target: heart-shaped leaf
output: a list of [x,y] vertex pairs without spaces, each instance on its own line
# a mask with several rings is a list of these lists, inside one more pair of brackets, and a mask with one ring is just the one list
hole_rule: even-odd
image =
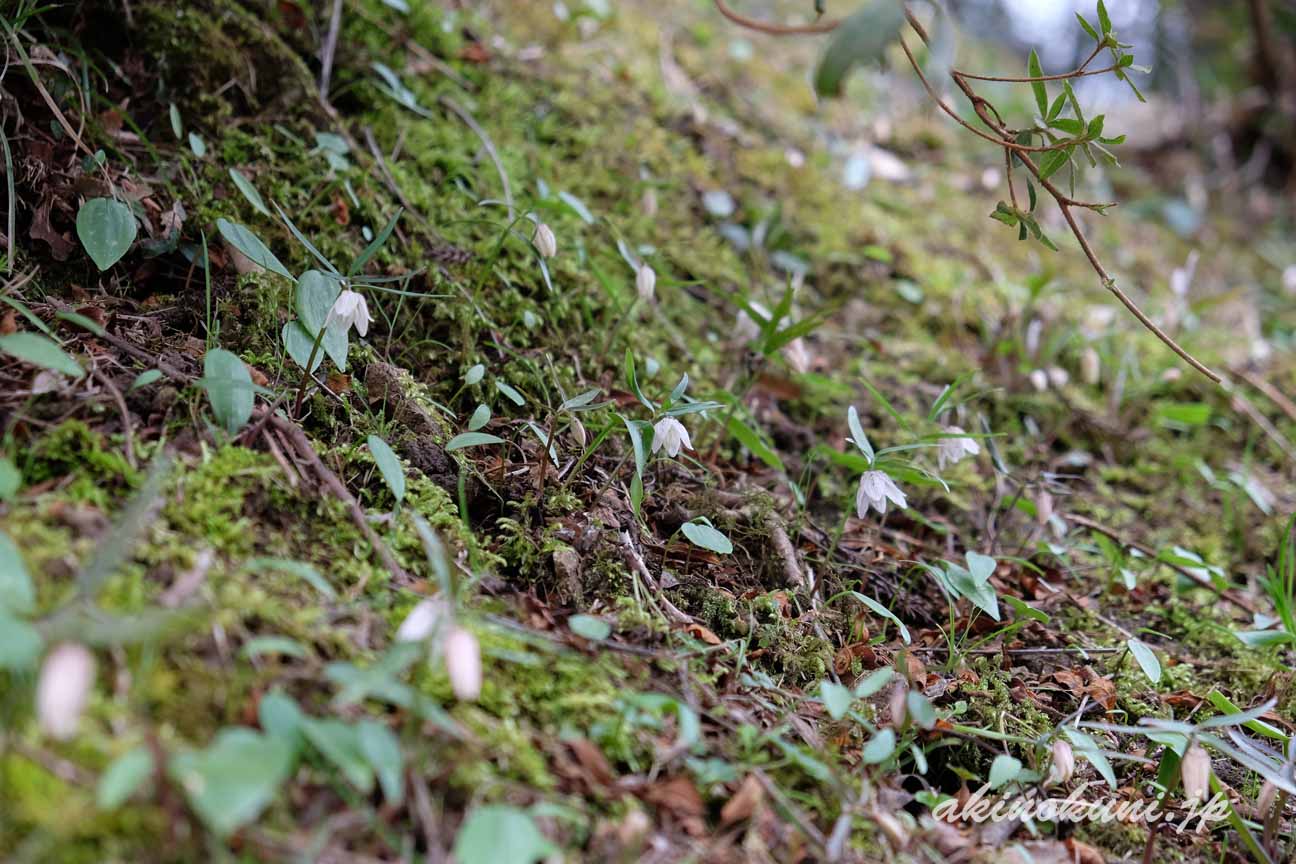
[[554,853],[555,848],[538,829],[533,820],[527,813],[508,805],[486,805],[473,810],[465,821],[455,840],[454,857],[461,864],[535,864]]
[[[301,327],[309,335],[312,344],[325,323],[329,312],[341,291],[340,281],[315,270],[305,271],[298,281],[295,293],[295,306]],[[349,343],[347,330],[339,326],[326,329],[321,347],[341,372],[346,370]],[[304,360],[298,363],[304,367]]]
[[217,348],[207,352],[204,361],[204,375],[203,382],[217,422],[231,435],[236,434],[250,419],[254,402],[254,392],[250,374],[240,358],[228,351]]
[[95,198],[85,202],[79,210],[76,223],[77,234],[84,248],[101,271],[106,271],[126,254],[137,236],[137,224],[129,206],[110,198]]
[[185,791],[194,810],[215,834],[224,837],[256,818],[275,796],[280,784],[291,774],[296,750],[285,739],[263,735],[247,728],[227,728],[219,733],[212,745],[205,750],[179,754],[171,759],[168,772]]

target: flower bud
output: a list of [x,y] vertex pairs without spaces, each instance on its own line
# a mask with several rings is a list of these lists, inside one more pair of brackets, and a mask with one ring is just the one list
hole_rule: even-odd
[[1273,809],[1276,799],[1277,787],[1271,782],[1266,779],[1257,798],[1255,818],[1264,823],[1268,818]]
[[1205,800],[1209,790],[1209,784],[1211,773],[1211,762],[1209,754],[1200,744],[1194,741],[1188,748],[1181,760],[1181,774],[1185,798],[1189,801],[1196,800]]
[[41,728],[50,736],[59,740],[66,740],[74,735],[94,682],[96,665],[94,656],[88,649],[78,643],[63,643],[54,647],[47,656],[41,668],[36,693],[36,711]]
[[1090,386],[1096,386],[1101,381],[1101,360],[1097,351],[1090,346],[1082,353],[1081,362],[1082,377],[1085,383]]
[[655,292],[656,274],[652,267],[645,263],[641,263],[637,269],[636,278],[636,290],[640,301],[647,302],[653,299]]
[[537,224],[533,238],[533,243],[543,258],[553,258],[557,252],[556,238],[552,230],[547,224],[541,222]]
[[419,602],[408,614],[399,627],[395,636],[396,641],[405,642],[415,642],[422,641],[430,637],[438,627],[446,612],[446,604],[438,598],[426,598]]
[[454,694],[460,701],[475,701],[480,694],[482,683],[482,669],[479,643],[476,637],[471,631],[455,625],[446,636],[444,647],[444,657],[447,671]]
[[1059,738],[1053,743],[1051,753],[1051,764],[1047,780],[1048,784],[1065,784],[1073,776],[1075,767],[1075,759],[1072,747],[1066,740]]
[[1049,382],[1056,388],[1061,389],[1067,386],[1070,380],[1069,375],[1064,368],[1056,366],[1048,367],[1047,374]]
[[907,702],[908,688],[905,683],[901,682],[896,684],[891,693],[889,700],[889,715],[891,725],[899,730],[905,723],[907,714]]
[[1049,383],[1049,378],[1047,373],[1042,369],[1035,369],[1030,373],[1029,378],[1030,383],[1036,391],[1042,392],[1048,389]]

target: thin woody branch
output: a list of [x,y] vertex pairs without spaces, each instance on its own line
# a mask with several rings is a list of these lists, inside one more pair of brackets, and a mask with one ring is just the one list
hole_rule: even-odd
[[[1113,205],[1080,201],[1064,193],[1046,178],[1029,154],[1053,152],[1071,145],[1076,142],[1061,142],[1045,146],[1022,145],[1015,140],[1016,132],[1007,127],[994,105],[976,93],[970,82],[1033,83],[1068,80],[1115,71],[1121,67],[1117,64],[1095,70],[1088,68],[1104,47],[1100,44],[1074,71],[1052,75],[1017,77],[983,75],[951,69],[949,75],[969,101],[974,111],[990,132],[979,129],[967,121],[941,97],[925,74],[906,41],[901,36],[898,41],[909,63],[930,99],[947,115],[966,130],[1004,150],[1010,196],[1014,207],[1019,206],[1012,178],[1012,161],[1014,154],[1044,190],[1053,198],[1091,266],[1103,284],[1134,317],[1185,362],[1215,383],[1221,383],[1221,378],[1184,349],[1150,319],[1133,300],[1119,287],[1100,261],[1075,217],[1072,208],[1092,209],[1099,212]],[[715,6],[724,17],[746,28],[776,36],[829,33],[841,24],[840,20],[821,21],[806,25],[779,25],[744,16],[728,6],[726,0],[713,0]],[[904,12],[906,21],[925,45],[929,45],[928,33],[906,5]]]

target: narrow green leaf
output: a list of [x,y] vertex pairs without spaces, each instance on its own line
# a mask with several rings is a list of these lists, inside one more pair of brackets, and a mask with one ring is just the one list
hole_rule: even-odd
[[253,184],[239,171],[235,168],[229,168],[229,175],[236,187],[256,211],[270,218],[271,214],[262,197]]
[[479,432],[467,432],[457,435],[449,441],[445,448],[448,453],[467,447],[506,443],[504,439],[492,434]]
[[1134,637],[1127,641],[1127,646],[1144,673],[1153,684],[1159,683],[1162,675],[1162,668],[1156,655],[1149,646]]
[[5,336],[0,336],[0,353],[8,354],[32,365],[78,378],[85,375],[84,369],[54,341],[40,334],[25,332],[18,332]]
[[477,431],[486,425],[489,421],[491,417],[491,411],[489,406],[484,403],[478,405],[469,420],[467,427],[468,431]]
[[785,470],[783,462],[776,452],[769,446],[759,434],[748,426],[739,418],[731,416],[727,423],[727,428],[732,435],[755,456],[770,467],[780,472]]
[[374,435],[370,435],[367,440],[368,446],[385,481],[398,503],[402,502],[406,491],[406,482],[405,473],[399,459],[389,445],[381,437]]
[[[1040,116],[1045,118],[1048,112],[1049,104],[1045,82],[1037,80],[1031,83]],[[1036,50],[1032,48],[1028,61],[1028,77],[1035,78],[1040,78],[1044,75]]]
[[0,613],[5,612],[17,615],[26,615],[34,610],[35,592],[33,581],[17,546],[6,533],[0,532]]
[[220,218],[217,222],[217,228],[223,239],[255,264],[291,280],[293,278],[287,269],[260,239],[251,231],[242,225]]

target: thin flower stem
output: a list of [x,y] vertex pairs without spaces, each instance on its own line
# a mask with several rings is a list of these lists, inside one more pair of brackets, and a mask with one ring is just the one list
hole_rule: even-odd
[[322,325],[314,342],[300,382],[292,413],[293,417],[299,417],[307,386],[311,380],[311,370],[313,366],[327,328]]

